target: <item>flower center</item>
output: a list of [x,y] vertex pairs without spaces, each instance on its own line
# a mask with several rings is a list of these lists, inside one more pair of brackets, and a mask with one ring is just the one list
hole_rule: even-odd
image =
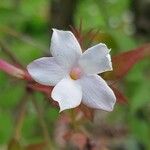
[[76,67],[72,69],[70,73],[70,77],[74,80],[75,80],[79,79],[82,75],[82,70],[78,67]]

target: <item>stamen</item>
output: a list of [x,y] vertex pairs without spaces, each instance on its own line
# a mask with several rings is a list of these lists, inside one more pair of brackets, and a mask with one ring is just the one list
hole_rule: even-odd
[[79,79],[82,75],[82,72],[80,68],[78,67],[76,67],[72,69],[70,73],[70,77],[74,80],[75,80]]

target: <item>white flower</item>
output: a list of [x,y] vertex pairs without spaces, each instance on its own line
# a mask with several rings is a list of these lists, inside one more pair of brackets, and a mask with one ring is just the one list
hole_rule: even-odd
[[51,94],[51,96],[54,100],[58,102],[60,107],[60,111],[67,109],[73,108],[80,105],[82,99],[82,103],[90,107],[98,109],[102,109],[108,111],[112,111],[116,100],[116,97],[111,89],[101,77],[96,74],[112,70],[112,65],[110,55],[109,53],[110,51],[105,44],[100,43],[86,50],[83,54],[80,46],[77,40],[73,34],[69,31],[64,31],[53,29],[53,31],[50,50],[53,57],[44,57],[36,60],[31,63],[27,66],[28,71],[34,80],[41,84],[51,86],[55,86]]

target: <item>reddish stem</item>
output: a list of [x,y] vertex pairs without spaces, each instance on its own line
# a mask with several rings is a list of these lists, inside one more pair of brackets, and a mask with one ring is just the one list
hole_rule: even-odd
[[42,85],[37,83],[30,83],[32,84],[28,84],[28,88],[30,88],[36,91],[39,91],[44,93],[49,96],[52,91],[53,87],[49,86]]
[[1,59],[0,60],[0,70],[4,71],[5,72],[10,75],[20,79],[23,79],[25,76],[25,72],[23,70],[16,67],[12,65]]
[[32,79],[30,75],[29,76],[28,72],[13,65],[8,63],[9,62],[3,61],[5,60],[0,59],[0,70],[1,70],[8,74],[17,78],[27,80],[32,81]]

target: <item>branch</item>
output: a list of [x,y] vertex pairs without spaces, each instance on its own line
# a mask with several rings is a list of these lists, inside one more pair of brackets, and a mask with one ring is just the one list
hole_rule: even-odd
[[21,132],[24,119],[26,112],[26,107],[28,100],[27,101],[28,95],[27,91],[26,91],[22,98],[22,99],[19,105],[19,109],[18,114],[16,120],[16,124],[15,129],[14,136],[13,136],[15,140],[19,141],[21,136]]
[[14,78],[21,79],[27,81],[27,88],[32,89],[36,91],[38,91],[42,92],[47,95],[49,95],[51,92],[53,88],[54,87],[46,86],[42,85],[37,83],[34,81],[33,80],[27,71],[19,68],[1,59],[0,60],[0,70],[6,73],[11,76],[16,77]]
[[39,118],[39,122],[41,126],[41,127],[43,130],[43,134],[47,143],[48,149],[51,150],[52,150],[53,147],[52,140],[49,135],[48,133],[49,133],[46,123],[43,117],[43,113],[41,107],[33,97],[32,95],[32,102],[34,106],[36,111]]
[[23,42],[24,42],[34,47],[36,47],[36,48],[41,50],[46,53],[47,52],[47,48],[38,42],[36,41],[32,38],[30,36],[24,35],[21,33],[17,31],[16,31],[13,29],[7,26],[0,26],[0,32],[4,32],[4,33],[14,37],[22,41]]
[[1,39],[0,42],[0,47],[1,47],[3,52],[10,58],[11,61],[12,59],[12,62],[20,66],[22,66],[18,59],[16,57],[11,51],[8,47],[7,44],[5,44]]
[[12,65],[1,59],[0,60],[0,70],[4,71],[6,73],[17,78],[22,79],[25,77],[25,72],[22,70]]

